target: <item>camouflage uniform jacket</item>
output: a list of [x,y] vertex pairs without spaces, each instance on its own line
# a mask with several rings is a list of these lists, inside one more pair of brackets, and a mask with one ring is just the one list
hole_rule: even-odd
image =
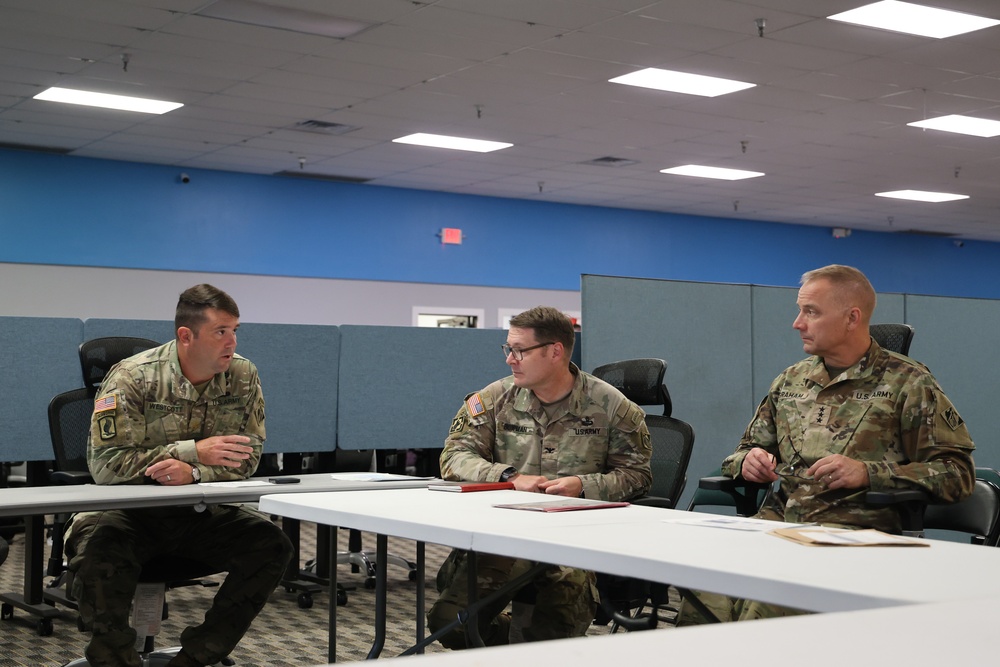
[[576,381],[568,399],[568,409],[550,421],[541,403],[531,390],[515,387],[512,376],[496,381],[479,392],[470,394],[454,419],[441,456],[441,468],[444,479],[476,481],[497,481],[504,470],[512,466],[522,473],[552,479],[575,475],[582,480],[585,497],[609,500],[627,499],[644,494],[651,484],[650,460],[651,444],[642,409],[624,397],[616,388],[570,365]]
[[[252,475],[258,465],[265,437],[264,402],[257,370],[253,363],[235,354],[228,370],[213,377],[199,396],[198,391],[182,374],[175,340],[124,360],[111,369],[98,391],[88,445],[88,466],[97,484],[143,483],[147,481],[143,473],[150,464],[173,457],[200,468],[203,481],[220,481],[244,479]],[[237,468],[204,465],[197,462],[196,441],[215,435],[246,435],[255,451]]]
[[[816,461],[828,455],[841,454],[865,463],[872,490],[919,487],[941,502],[955,502],[971,494],[974,484],[973,442],[962,418],[925,366],[901,355],[883,349],[874,340],[864,358],[831,380],[821,357],[813,356],[790,367],[775,380],[745,432],[735,453],[723,462],[723,472],[738,477],[748,450],[759,446],[803,472]],[[823,483],[785,475],[778,490],[762,508],[760,517],[793,522],[812,522],[874,528],[898,533],[899,521],[896,510],[866,508],[863,498],[866,489],[827,489]]]

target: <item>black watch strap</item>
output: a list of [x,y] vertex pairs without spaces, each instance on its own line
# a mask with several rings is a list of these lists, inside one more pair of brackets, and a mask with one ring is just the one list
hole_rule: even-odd
[[510,480],[514,476],[518,473],[517,469],[511,466],[505,469],[501,474],[499,478],[500,482],[506,482]]

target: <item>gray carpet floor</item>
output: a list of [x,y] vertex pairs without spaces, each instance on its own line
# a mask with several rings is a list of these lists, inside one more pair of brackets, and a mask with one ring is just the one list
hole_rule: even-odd
[[[329,597],[325,590],[313,596],[313,607],[302,610],[298,603],[298,593],[279,586],[232,656],[240,667],[297,667],[327,664],[327,626]],[[55,621],[52,636],[38,636],[38,618],[18,609],[13,618],[0,621],[0,667],[56,667],[81,656],[89,636],[77,630],[75,611],[68,609]],[[349,588],[347,605],[338,608],[338,662],[364,660],[372,643],[374,618],[374,591],[365,587],[365,576],[344,565],[338,571],[338,582]],[[389,585],[388,634],[382,656],[395,656],[411,646],[415,639],[415,583],[410,581],[404,568],[389,567]],[[215,588],[186,587],[167,591],[170,613],[155,641],[159,647],[178,645],[180,632],[193,621],[200,621],[214,594]],[[8,559],[0,568],[0,591],[22,592],[24,535],[14,536]],[[426,602],[428,607],[436,597],[433,581],[437,569],[448,553],[448,548],[428,544],[425,553],[427,565]],[[303,565],[315,557],[316,525],[303,523],[300,550]],[[414,542],[389,538],[389,552],[412,561],[415,557]],[[375,552],[375,536],[364,534],[364,549]],[[607,634],[608,627],[594,624],[588,634]],[[347,531],[340,531],[341,550],[347,550]],[[445,651],[435,643],[427,649],[427,653]]]

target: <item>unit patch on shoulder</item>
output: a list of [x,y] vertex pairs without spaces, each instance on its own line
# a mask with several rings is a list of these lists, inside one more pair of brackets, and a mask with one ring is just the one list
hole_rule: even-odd
[[100,434],[101,440],[109,440],[115,438],[117,434],[115,414],[108,414],[97,417],[97,423]]
[[96,400],[94,410],[95,413],[97,413],[116,409],[117,405],[116,396],[115,394],[110,394],[108,395]]
[[466,399],[466,407],[470,416],[475,417],[485,413],[486,411],[484,404],[479,393],[474,393]]
[[953,431],[959,428],[964,422],[962,418],[954,407],[950,407],[942,413],[942,417],[947,424]]

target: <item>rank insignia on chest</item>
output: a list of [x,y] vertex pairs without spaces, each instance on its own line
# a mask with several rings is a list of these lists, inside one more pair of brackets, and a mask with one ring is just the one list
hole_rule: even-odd
[[485,413],[486,411],[484,404],[479,393],[474,393],[466,399],[466,407],[468,412],[471,417],[475,417]]
[[824,425],[828,423],[832,410],[829,406],[819,405],[814,408],[811,413],[809,423],[812,425]]

